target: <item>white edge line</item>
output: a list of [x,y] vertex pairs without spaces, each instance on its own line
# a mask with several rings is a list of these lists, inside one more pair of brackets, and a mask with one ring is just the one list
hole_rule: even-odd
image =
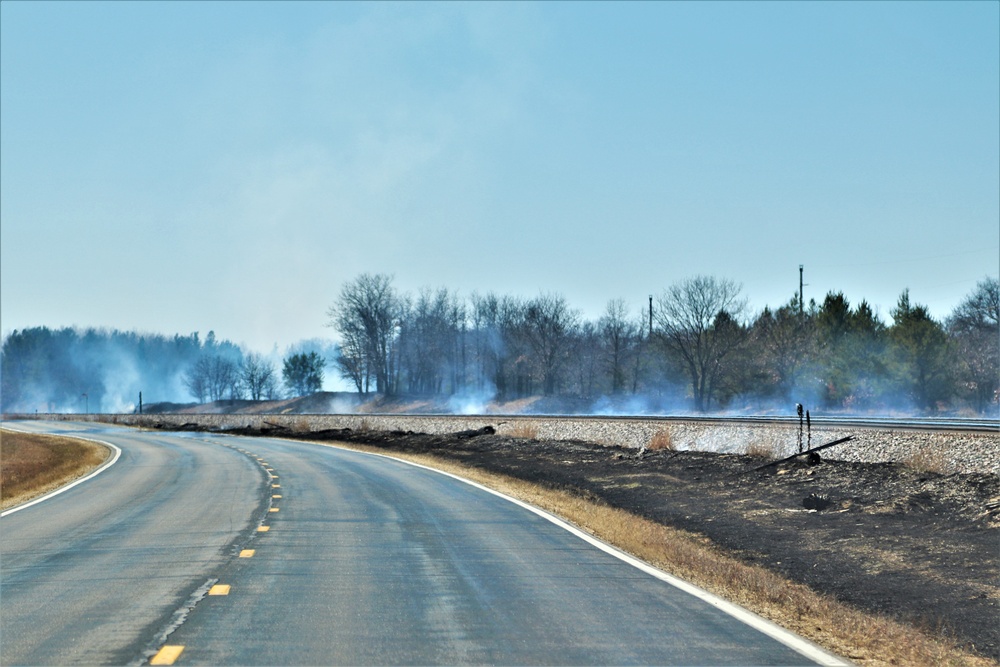
[[707,603],[825,667],[849,667],[853,664],[782,627],[773,622],[690,583],[656,568],[583,531],[564,520],[542,509],[463,477],[425,465],[379,453],[361,451],[324,443],[312,443],[339,449],[386,458],[447,476],[482,490],[513,503],[545,519],[616,558]]
[[[74,438],[104,445],[112,449],[113,455],[110,460],[106,461],[98,468],[89,474],[57,489],[25,503],[14,507],[0,513],[0,517],[4,517],[42,502],[60,494],[94,477],[103,472],[118,461],[122,451],[118,446],[101,440],[74,435],[62,435],[58,437]],[[4,429],[12,431],[34,435],[47,435],[47,434],[11,428],[5,425]]]

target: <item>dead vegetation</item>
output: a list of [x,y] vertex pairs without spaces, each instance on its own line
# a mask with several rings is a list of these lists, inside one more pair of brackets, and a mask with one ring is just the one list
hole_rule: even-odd
[[919,629],[879,615],[859,610],[782,577],[760,566],[745,563],[725,553],[703,536],[663,525],[607,505],[597,499],[558,489],[549,488],[503,475],[465,466],[436,456],[396,452],[350,443],[352,448],[384,454],[420,463],[462,476],[556,514],[595,536],[666,571],[746,608],[785,627],[834,653],[863,665],[955,665],[988,666],[998,663],[959,648],[936,628]]
[[292,430],[298,433],[308,433],[311,429],[310,419],[306,417],[298,417],[293,419],[291,425]]
[[509,428],[505,429],[504,434],[511,437],[534,440],[538,438],[539,433],[537,425],[529,421],[515,421]]
[[89,472],[103,463],[111,453],[107,447],[96,443],[65,437],[30,434],[2,429],[0,433],[0,507],[5,509],[57,488]]
[[675,451],[676,447],[672,437],[671,431],[667,428],[663,428],[654,433],[651,437],[649,442],[645,448],[650,451]]
[[781,449],[772,443],[759,440],[755,440],[748,444],[745,450],[746,455],[754,458],[758,458],[764,460],[777,460],[781,455]]
[[915,450],[901,461],[904,465],[920,472],[927,472],[941,474],[947,474],[954,472],[952,464],[948,460],[941,448],[927,445]]

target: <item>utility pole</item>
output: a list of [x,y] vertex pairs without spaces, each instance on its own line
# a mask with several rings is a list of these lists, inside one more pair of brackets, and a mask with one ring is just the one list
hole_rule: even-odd
[[802,264],[800,264],[799,267],[800,278],[799,283],[799,290],[800,312],[800,321],[804,320],[804,305],[803,282],[803,272],[804,268]]
[[649,295],[649,337],[651,340],[653,329],[653,295]]

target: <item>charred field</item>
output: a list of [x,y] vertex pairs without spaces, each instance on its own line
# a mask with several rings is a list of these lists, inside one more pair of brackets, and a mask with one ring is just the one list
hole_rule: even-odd
[[767,461],[746,455],[670,450],[646,451],[574,441],[546,441],[497,435],[489,429],[442,435],[343,429],[295,433],[288,429],[239,429],[245,435],[267,435],[359,444],[385,451],[429,455],[477,469],[576,494],[664,525],[697,534],[742,562],[757,565],[862,611],[886,617],[948,639],[969,651],[995,661],[1000,660],[1000,478],[992,473],[926,473],[899,463],[859,463],[804,456],[783,464],[762,467]]

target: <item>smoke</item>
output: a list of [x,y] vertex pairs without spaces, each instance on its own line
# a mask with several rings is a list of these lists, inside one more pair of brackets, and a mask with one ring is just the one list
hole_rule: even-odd
[[691,402],[685,398],[683,389],[673,386],[669,386],[654,392],[635,394],[613,395],[605,395],[596,399],[588,410],[588,414],[599,416],[636,416],[681,415],[690,413],[692,409]]
[[4,339],[2,355],[2,391],[0,401],[5,412],[126,413],[137,410],[141,391],[143,404],[166,402],[182,403],[194,400],[184,383],[185,375],[204,351],[239,349],[227,342],[217,343],[211,333],[203,345],[198,335],[166,337],[161,335],[91,329],[81,330],[70,328],[55,330],[39,327],[13,332]]
[[326,414],[350,414],[355,413],[360,402],[360,395],[356,395],[352,398],[339,394],[328,400]]
[[447,402],[447,411],[457,415],[481,415],[489,413],[491,404],[495,404],[496,390],[491,384],[489,387],[479,390],[469,390],[450,396]]

